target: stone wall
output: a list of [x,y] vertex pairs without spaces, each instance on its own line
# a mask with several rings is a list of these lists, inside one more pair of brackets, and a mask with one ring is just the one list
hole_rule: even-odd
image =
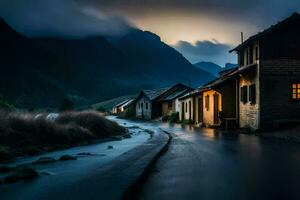
[[[245,103],[241,102],[241,95],[239,95],[239,122],[240,128],[244,128],[259,129],[260,124],[259,122],[260,112],[259,114],[260,110],[259,106],[260,102],[259,96],[260,96],[259,80],[258,75],[259,68],[257,65],[256,69],[252,69],[252,71],[246,73],[239,78],[239,94],[241,94],[241,87],[246,86],[248,86],[248,99],[247,103]],[[249,86],[253,84],[257,85],[256,86],[256,103],[252,105],[250,101],[249,103]]]
[[292,100],[292,83],[296,82],[300,83],[300,60],[280,60],[270,60],[260,61],[261,67],[260,81],[261,83],[261,128],[264,129],[272,128],[278,125],[278,123],[291,121],[300,120],[300,100]]

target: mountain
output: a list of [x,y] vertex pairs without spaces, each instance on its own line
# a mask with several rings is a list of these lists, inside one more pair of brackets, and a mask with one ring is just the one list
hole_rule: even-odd
[[208,72],[214,76],[217,77],[219,76],[219,72],[222,71],[223,68],[220,66],[212,62],[197,62],[199,63],[195,63],[194,66],[202,70],[204,70]]
[[238,66],[237,65],[237,64],[230,63],[226,63],[225,65],[225,69],[231,69]]
[[0,67],[1,71],[0,76],[0,94],[15,104],[20,107],[57,107],[63,98],[67,96],[77,97],[90,104],[119,96],[136,93],[140,90],[168,86],[180,82],[194,86],[198,86],[214,78],[214,77],[205,71],[198,69],[186,60],[182,55],[172,48],[162,42],[158,36],[152,33],[134,29],[127,34],[121,37],[110,38],[99,36],[77,39],[55,38],[29,38],[18,33],[2,20],[0,20]]
[[132,66],[131,70],[138,74],[142,80],[155,87],[163,87],[178,83],[179,82],[196,87],[213,79],[212,75],[201,69],[198,69],[189,62],[189,61],[173,48],[162,42],[159,36],[147,31],[135,30],[120,38],[112,38],[108,40],[123,52],[126,58],[131,61]]

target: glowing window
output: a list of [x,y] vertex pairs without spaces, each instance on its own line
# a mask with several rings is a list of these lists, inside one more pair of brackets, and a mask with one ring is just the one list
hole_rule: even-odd
[[298,83],[293,83],[292,86],[292,98],[295,99],[299,99],[300,101],[300,84]]

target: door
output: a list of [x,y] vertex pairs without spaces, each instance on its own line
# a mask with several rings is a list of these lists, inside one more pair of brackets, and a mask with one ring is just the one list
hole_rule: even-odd
[[183,122],[184,119],[185,110],[184,106],[184,102],[182,102],[181,105],[182,112],[181,113],[181,118]]
[[144,106],[143,105],[145,104],[141,103],[142,115],[142,119],[144,119]]
[[203,104],[202,97],[199,97],[198,100],[198,123],[204,122],[203,121]]
[[219,124],[219,96],[216,92],[214,95],[214,124]]
[[191,101],[189,101],[189,120],[192,120],[192,108]]

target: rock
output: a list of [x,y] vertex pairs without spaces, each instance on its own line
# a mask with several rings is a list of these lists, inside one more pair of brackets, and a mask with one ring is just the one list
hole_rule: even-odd
[[113,140],[119,141],[123,139],[123,137],[119,136],[115,136],[114,135]]
[[12,171],[12,168],[7,166],[0,166],[0,173],[6,173]]
[[110,149],[113,149],[113,146],[110,145],[106,148]]
[[45,164],[57,162],[56,161],[54,158],[50,157],[42,157],[37,160],[32,163],[35,164]]
[[33,168],[27,167],[22,167],[24,168],[20,168],[15,171],[14,174],[8,176],[4,178],[4,183],[13,183],[24,180],[31,180],[38,177],[38,173]]
[[77,160],[77,158],[73,156],[68,155],[64,155],[62,156],[61,156],[59,160],[62,161],[76,160]]
[[124,138],[128,138],[126,139],[133,137],[129,134],[127,134],[123,135]]
[[81,153],[77,153],[77,155],[84,156],[91,156],[92,154],[88,152],[83,152]]

